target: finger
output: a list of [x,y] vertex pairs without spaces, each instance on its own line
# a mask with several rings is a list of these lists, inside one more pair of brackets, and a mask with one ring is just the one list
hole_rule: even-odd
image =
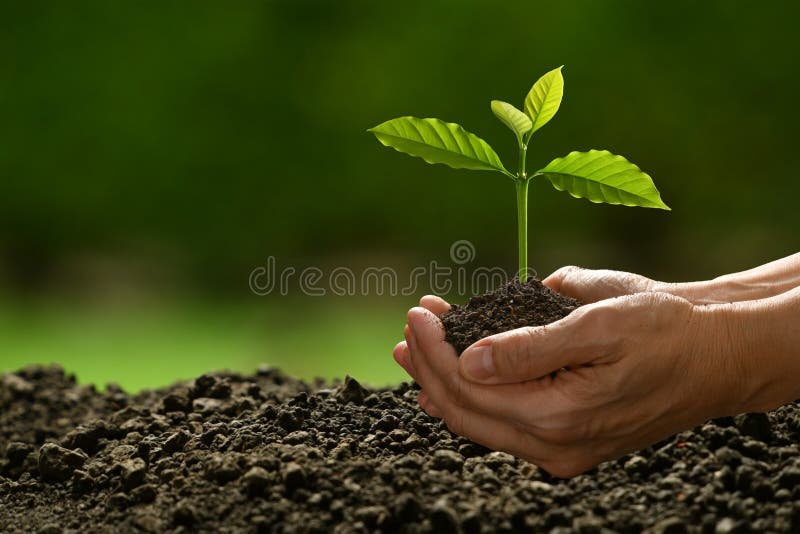
[[393,348],[393,358],[411,377],[413,380],[414,376],[413,368],[411,365],[407,342],[405,341],[401,341]]
[[455,361],[458,359],[454,349],[451,344],[445,342],[445,333],[444,328],[440,320],[436,315],[426,308],[422,307],[415,307],[410,309],[407,315],[407,321],[405,331],[413,357],[413,352],[420,350],[419,344],[424,343],[428,351],[432,350],[437,353],[448,354],[450,360]]
[[588,269],[572,266],[567,266],[558,270],[546,278],[542,283],[555,291],[574,298],[584,303],[593,303],[602,300],[642,292],[650,291],[655,282],[643,276],[627,272],[602,269],[598,270]]
[[565,318],[546,326],[521,328],[490,336],[475,343],[464,351],[459,360],[459,370],[464,379],[483,384],[505,384],[538,379],[566,367],[584,365],[596,358],[606,356],[618,339],[618,334],[609,327],[616,315],[613,305],[607,301],[580,308]]
[[567,266],[559,269],[543,280],[542,284],[563,295],[571,297],[585,303],[591,303],[608,298],[629,293],[623,289],[617,288],[610,282],[615,281],[616,274],[611,271],[602,271],[587,269],[575,266]]
[[438,316],[449,311],[451,307],[449,303],[437,296],[433,295],[425,295],[420,300],[420,306],[425,308],[432,312],[433,314]]
[[404,327],[404,335],[406,344],[405,348],[400,355],[403,359],[408,365],[407,371],[416,382],[417,378],[417,373],[410,355],[410,349],[413,338],[409,326],[406,324]]
[[575,292],[575,288],[576,283],[581,277],[586,270],[576,266],[564,266],[554,272],[543,280],[542,284],[557,292],[576,298],[569,292]]

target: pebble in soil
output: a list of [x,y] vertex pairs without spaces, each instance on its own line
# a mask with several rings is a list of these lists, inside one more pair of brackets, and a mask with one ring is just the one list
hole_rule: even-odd
[[416,407],[416,389],[408,384],[377,390],[364,387],[351,377],[341,384],[304,383],[267,368],[252,376],[218,372],[167,388],[130,395],[114,387],[102,392],[78,384],[58,367],[34,367],[0,377],[0,532],[408,532],[677,532],[800,532],[800,405],[792,403],[767,414],[751,414],[715,420],[569,480],[554,479],[533,465],[502,452],[493,452],[451,433]]
[[514,278],[498,289],[473,297],[464,305],[453,304],[450,310],[440,316],[446,331],[446,341],[454,346],[458,354],[480,339],[498,333],[526,326],[542,326],[564,318],[581,305],[579,301],[556,292],[545,286],[538,279],[532,278],[522,283],[518,278]]

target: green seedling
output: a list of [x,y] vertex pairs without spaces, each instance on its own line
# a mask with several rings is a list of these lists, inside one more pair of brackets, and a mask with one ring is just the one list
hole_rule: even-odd
[[559,109],[563,95],[564,81],[560,67],[542,76],[533,86],[524,100],[524,112],[509,103],[496,100],[491,101],[491,110],[516,136],[519,152],[518,167],[516,175],[508,171],[493,148],[486,142],[457,124],[431,118],[402,117],[390,120],[368,130],[384,145],[424,160],[428,163],[441,163],[457,169],[485,170],[500,172],[514,181],[516,190],[518,229],[519,265],[518,277],[525,282],[528,277],[527,241],[528,186],[532,178],[545,177],[558,191],[564,191],[577,198],[585,198],[592,202],[665,209],[670,209],[662,200],[650,176],[623,157],[604,150],[574,151],[529,175],[526,170],[528,146],[533,134],[550,121]]

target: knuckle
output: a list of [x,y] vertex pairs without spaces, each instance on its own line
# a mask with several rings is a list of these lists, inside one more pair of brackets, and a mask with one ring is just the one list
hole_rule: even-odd
[[645,292],[632,296],[631,302],[636,305],[649,308],[660,305],[673,303],[676,304],[683,302],[689,302],[682,298],[664,292],[654,291],[648,291],[650,292]]
[[630,315],[635,316],[640,325],[656,329],[659,329],[672,322],[678,318],[682,318],[691,314],[694,308],[690,302],[680,297],[661,292],[648,292],[635,295],[630,302],[634,313]]
[[580,308],[573,313],[575,322],[583,332],[588,331],[585,329],[598,329],[602,331],[606,329],[609,312],[609,308],[605,305],[600,303],[587,305]]
[[568,285],[577,282],[581,278],[581,274],[586,270],[582,268],[574,265],[568,265],[559,270],[562,281],[562,285]]
[[625,273],[626,277],[626,282],[628,286],[638,292],[649,292],[654,289],[655,283],[652,279],[633,273]]
[[526,373],[529,369],[528,349],[536,343],[535,329],[530,327],[525,327],[502,339],[493,349],[494,363],[498,376],[505,377],[511,377]]
[[451,433],[463,436],[465,435],[465,425],[464,412],[457,410],[449,412],[444,419],[445,424]]
[[620,325],[618,324],[622,317],[622,308],[619,300],[628,298],[627,296],[614,299],[601,301],[578,309],[583,311],[578,320],[585,326],[593,329],[592,331],[597,333],[595,335],[605,336],[616,331]]

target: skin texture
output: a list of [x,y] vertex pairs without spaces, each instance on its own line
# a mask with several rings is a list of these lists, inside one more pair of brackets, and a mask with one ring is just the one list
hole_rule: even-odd
[[493,449],[506,451],[536,464],[557,477],[569,477],[716,417],[751,411],[766,411],[800,397],[800,283],[800,253],[752,270],[703,282],[670,285],[630,273],[564,267],[543,281],[547,286],[589,303],[552,325],[514,330],[479,340],[459,357],[444,339],[444,330],[437,316],[450,308],[448,302],[428,295],[408,312],[405,339],[394,348],[394,358],[422,387],[418,402],[430,416],[442,418],[452,431]]
[[694,304],[716,304],[756,300],[775,296],[800,286],[800,253],[745,271],[722,276],[708,281],[681,283],[670,283],[655,281],[635,273],[607,270],[589,270],[573,266],[563,267],[545,279],[544,283],[552,289],[587,302],[594,302],[609,298],[643,292],[662,292],[685,298]]

